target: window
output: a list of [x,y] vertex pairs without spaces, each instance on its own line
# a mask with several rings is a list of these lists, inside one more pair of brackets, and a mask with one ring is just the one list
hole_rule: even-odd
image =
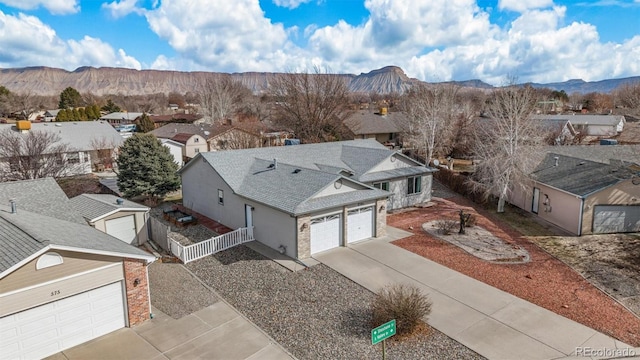
[[53,266],[62,264],[63,263],[63,259],[58,253],[54,252],[48,252],[39,257],[39,258],[36,263],[36,270],[38,270]]
[[195,137],[194,140],[195,143],[198,143],[199,142],[199,138],[197,137]]
[[223,191],[224,190],[218,189],[218,202],[220,205],[224,205],[224,198]]
[[387,191],[389,191],[389,182],[380,182],[376,183],[373,183],[373,187],[375,187],[375,188]]
[[421,192],[421,176],[416,176],[418,177],[411,177],[407,179],[408,183],[408,194],[416,194]]
[[71,152],[73,153],[67,153],[67,163],[70,164],[76,164],[80,162],[80,157],[79,153],[75,152]]
[[200,149],[199,148],[195,148],[195,153],[199,153],[200,151]]

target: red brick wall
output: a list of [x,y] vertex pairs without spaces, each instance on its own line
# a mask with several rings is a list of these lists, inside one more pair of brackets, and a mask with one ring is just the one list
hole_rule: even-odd
[[[143,260],[124,259],[124,264],[125,282],[128,310],[129,326],[135,326],[145,321],[150,318],[150,300],[149,298],[147,268]],[[140,282],[135,286],[136,279]]]

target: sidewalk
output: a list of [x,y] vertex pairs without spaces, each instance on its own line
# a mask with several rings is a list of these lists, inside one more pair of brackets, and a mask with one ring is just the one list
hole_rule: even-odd
[[389,243],[408,234],[401,230],[388,227],[390,236],[380,239],[373,239],[335,249],[316,255],[316,259],[375,293],[382,287],[391,283],[403,283],[418,286],[434,303],[427,323],[443,333],[489,359],[555,359],[575,355],[576,348],[611,349],[623,349],[629,346],[599,332],[443,266]]

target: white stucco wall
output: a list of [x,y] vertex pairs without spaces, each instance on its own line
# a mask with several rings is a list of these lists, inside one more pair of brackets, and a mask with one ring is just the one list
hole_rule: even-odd
[[[245,204],[253,207],[252,215],[254,228],[254,235],[256,240],[276,250],[281,245],[286,246],[286,254],[291,257],[296,257],[296,225],[295,218],[277,210],[235,195],[231,189],[208,164],[204,163],[201,159],[195,159],[196,163],[190,164],[182,173],[182,190],[184,206],[202,214],[230,228],[235,229],[245,226]],[[223,190],[224,198],[224,205],[218,204],[218,189]]]
[[408,190],[408,183],[407,178],[402,178],[389,181],[389,190],[392,194],[388,200],[388,209],[390,210],[402,208],[411,206],[430,201],[431,200],[432,178],[432,174],[422,175],[421,192],[414,194],[407,194]]

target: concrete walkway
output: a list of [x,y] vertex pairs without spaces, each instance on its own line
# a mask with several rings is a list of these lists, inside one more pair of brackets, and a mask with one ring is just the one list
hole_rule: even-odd
[[280,345],[274,342],[257,327],[224,302],[220,301],[199,311],[176,320],[154,309],[155,318],[133,328],[124,328],[49,357],[48,360],[72,360],[151,359],[155,360],[168,359],[232,359],[267,360],[294,359]]
[[489,359],[555,359],[575,355],[578,348],[609,349],[629,349],[628,345],[578,323],[429,260],[389,243],[388,242],[411,234],[388,226],[390,235],[382,239],[374,239],[327,251],[314,256],[318,260],[375,293],[388,284],[403,283],[417,286],[428,295],[433,303],[432,310],[427,322],[436,329]]

